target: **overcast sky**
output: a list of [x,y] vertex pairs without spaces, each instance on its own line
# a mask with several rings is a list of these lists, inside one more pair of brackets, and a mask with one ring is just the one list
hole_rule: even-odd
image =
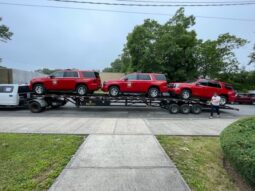
[[[0,15],[3,19],[2,23],[8,26],[14,34],[11,41],[4,43],[0,42],[0,56],[3,60],[2,65],[13,68],[28,70],[34,70],[40,68],[59,68],[98,69],[102,69],[110,65],[111,62],[121,54],[128,33],[132,31],[135,25],[142,24],[144,19],[149,18],[154,19],[161,23],[166,22],[176,11],[179,7],[169,8],[127,7],[115,6],[93,5],[86,5],[67,3],[50,2],[46,0],[0,0],[2,2],[61,6],[80,7],[94,9],[132,11],[143,12],[166,13],[170,16],[154,15],[145,15],[109,12],[47,8],[28,7],[4,5],[0,5]],[[185,7],[186,15],[217,17],[240,18],[254,19],[253,22],[236,21],[216,19],[209,19],[197,17],[195,28],[199,38],[205,39],[216,39],[218,35],[227,32],[249,40],[250,43],[237,51],[238,58],[242,65],[252,70],[252,66],[247,66],[249,55],[255,42],[255,5],[249,5],[245,6],[221,7]],[[110,2],[106,0],[97,0],[99,1]]]

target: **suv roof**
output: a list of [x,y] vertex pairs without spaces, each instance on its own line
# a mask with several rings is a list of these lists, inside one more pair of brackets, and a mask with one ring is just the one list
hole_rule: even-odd
[[75,70],[69,69],[58,69],[55,71],[65,71],[63,72],[67,71],[80,72],[96,72],[98,71],[88,70],[83,70],[73,69]]
[[[145,73],[145,72],[132,72],[132,73],[129,73],[129,74],[152,74],[152,75],[158,75],[158,74],[165,75],[161,73],[147,73],[147,72]],[[127,75],[128,75],[128,74]]]

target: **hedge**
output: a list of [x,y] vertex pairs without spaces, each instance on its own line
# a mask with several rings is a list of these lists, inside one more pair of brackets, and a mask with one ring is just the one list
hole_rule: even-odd
[[225,157],[239,174],[249,183],[253,186],[255,186],[255,117],[250,117],[252,118],[247,118],[239,120],[229,126],[221,133],[220,138],[221,146],[223,150]]

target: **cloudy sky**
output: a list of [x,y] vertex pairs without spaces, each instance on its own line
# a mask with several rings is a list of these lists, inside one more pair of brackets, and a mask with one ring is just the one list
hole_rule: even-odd
[[[142,24],[144,19],[149,18],[154,19],[161,23],[166,22],[176,11],[179,7],[127,7],[119,6],[89,5],[69,3],[56,2],[44,0],[0,0],[0,15],[3,19],[2,23],[8,26],[14,34],[11,41],[7,43],[0,43],[0,56],[3,60],[2,65],[9,67],[27,70],[34,70],[40,68],[68,68],[91,69],[102,69],[108,66],[121,52],[126,39],[127,34],[132,31],[135,25]],[[245,6],[217,7],[186,7],[185,11],[187,15],[193,14],[197,16],[195,28],[199,38],[205,39],[216,39],[218,35],[227,32],[249,40],[250,43],[236,52],[241,65],[251,70],[253,66],[246,66],[249,60],[248,56],[255,42],[255,5],[247,5]],[[4,5],[3,2],[8,3],[18,3],[48,6],[54,6],[83,8],[88,10],[55,8],[45,7],[33,7]],[[144,14],[133,14],[114,12],[104,12],[99,10],[105,10],[156,13],[152,15]],[[254,21],[247,21],[216,19],[203,18],[205,17],[214,17],[235,18],[250,19]],[[116,1],[98,0],[98,2],[119,2]],[[158,15],[164,13],[170,15]]]

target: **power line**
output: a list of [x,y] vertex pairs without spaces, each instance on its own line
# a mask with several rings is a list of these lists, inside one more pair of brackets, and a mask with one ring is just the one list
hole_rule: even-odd
[[214,3],[208,4],[150,4],[132,3],[117,3],[101,2],[87,1],[69,0],[48,0],[51,1],[59,2],[72,3],[87,4],[94,5],[98,5],[117,6],[123,6],[142,7],[203,7],[207,6],[205,7],[214,6],[212,7],[224,6],[238,6],[251,5],[255,5],[255,2],[251,2],[227,3],[222,3],[212,4]]
[[[51,5],[47,5],[29,4],[11,3],[4,2],[0,2],[0,5],[17,6],[24,7],[28,7],[47,8],[60,9],[77,10],[88,11],[101,12],[105,12],[122,13],[131,14],[146,15],[165,16],[173,16],[173,15],[166,13],[162,13],[144,12],[129,11],[117,10],[99,9],[76,7],[57,6]],[[236,18],[219,17],[201,16],[196,16],[194,17],[205,19],[212,19],[223,20],[238,21],[251,22],[255,22],[255,19]]]
[[194,3],[199,4],[208,3],[212,4],[223,3],[228,3],[226,4],[231,3],[254,3],[255,1],[162,1],[146,0],[117,0],[115,1],[126,2],[134,2],[149,3]]

